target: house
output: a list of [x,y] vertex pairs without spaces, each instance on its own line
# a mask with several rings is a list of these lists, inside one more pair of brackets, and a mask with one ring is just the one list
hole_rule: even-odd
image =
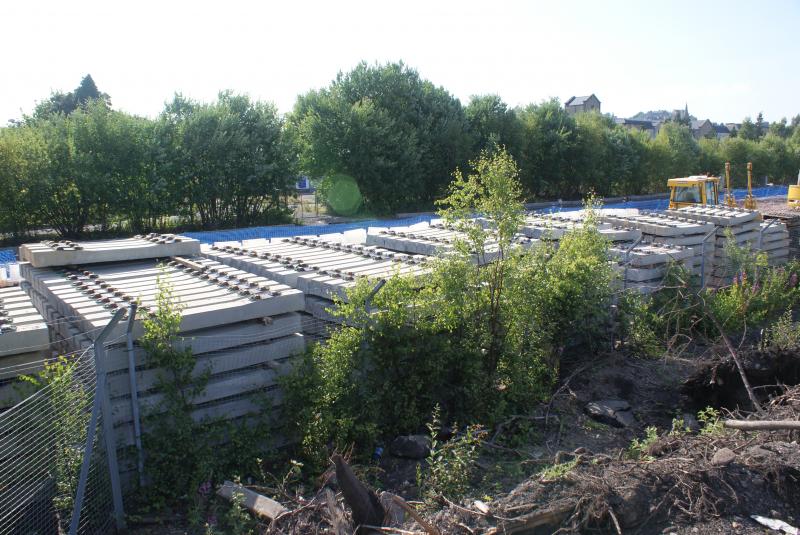
[[643,120],[634,119],[614,118],[615,123],[630,130],[639,130],[647,133],[651,139],[654,139],[660,130],[661,122],[657,121]]
[[713,124],[710,120],[707,119],[703,120],[693,120],[690,122],[690,126],[693,136],[698,140],[703,138],[712,136],[716,138],[716,130]]
[[721,123],[719,124],[714,124],[715,131],[716,133],[716,137],[719,141],[730,137],[731,133],[727,126]]
[[601,103],[597,97],[593,94],[586,96],[574,96],[567,100],[565,104],[565,109],[568,114],[572,116],[578,113],[593,111],[601,112]]

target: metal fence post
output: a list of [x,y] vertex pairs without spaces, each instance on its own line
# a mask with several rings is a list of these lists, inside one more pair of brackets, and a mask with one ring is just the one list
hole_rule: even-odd
[[708,234],[704,237],[701,243],[701,283],[700,287],[701,289],[705,287],[705,253],[706,243],[709,238],[716,233],[716,225],[714,229]]
[[130,306],[128,318],[126,334],[127,340],[126,339],[128,362],[129,380],[131,392],[131,404],[134,429],[135,443],[137,450],[137,467],[140,486],[144,486],[143,459],[143,453],[141,439],[141,428],[139,410],[138,391],[135,368],[135,358],[133,342],[133,329],[137,308],[135,303]]
[[764,232],[776,222],[779,221],[776,219],[772,219],[766,226],[762,227],[760,227],[759,232],[759,234],[757,244],[757,250],[761,250]]
[[[95,340],[95,363],[98,384],[96,394],[100,399],[104,440],[110,477],[115,520],[117,528],[122,530],[125,526],[123,502],[116,447],[116,441],[114,433],[110,401],[107,389],[106,351],[103,343]],[[123,309],[117,312],[109,325],[113,327],[117,324],[124,314],[125,310]],[[111,329],[107,326],[101,334],[106,336],[110,333]]]
[[[104,357],[103,343],[112,330],[118,323],[124,314],[124,310],[119,310],[99,335],[93,344],[95,352],[96,387],[90,420],[87,431],[86,443],[79,476],[79,480],[69,528],[69,535],[76,535],[79,525],[94,445],[97,422],[106,394],[106,380],[104,368],[98,367],[97,348],[103,348],[101,352]],[[115,515],[122,519],[124,526],[124,520],[122,508],[121,490],[120,488],[119,499],[119,509],[117,509],[116,492],[114,496]],[[116,463],[116,450],[114,445],[113,453],[114,457],[114,468],[117,468],[116,477],[117,486],[119,490],[119,475]],[[106,414],[110,418],[109,411],[103,410],[104,436],[105,432]],[[112,492],[114,489],[114,471],[111,475],[112,483]],[[100,369],[103,369],[101,382]],[[108,450],[108,441],[105,446]],[[119,519],[116,524],[119,526]]]

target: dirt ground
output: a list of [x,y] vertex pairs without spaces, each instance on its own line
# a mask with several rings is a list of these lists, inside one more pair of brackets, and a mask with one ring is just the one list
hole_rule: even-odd
[[[591,366],[564,368],[562,384],[551,402],[534,413],[509,419],[486,436],[469,496],[456,502],[441,498],[438,503],[422,507],[415,483],[418,462],[384,456],[378,465],[354,468],[369,485],[394,493],[419,508],[423,524],[407,515],[404,522],[375,533],[462,533],[466,534],[523,533],[534,535],[556,533],[605,533],[614,534],[777,533],[755,523],[751,514],[782,520],[793,526],[800,524],[800,431],[745,432],[711,427],[700,433],[692,415],[709,404],[722,408],[722,416],[752,417],[748,399],[730,359],[710,356],[724,352],[705,351],[703,358],[671,359],[644,359],[618,353],[596,360]],[[800,415],[800,388],[781,385],[780,378],[800,379],[800,354],[750,351],[742,356],[765,410],[760,419],[798,419]],[[354,533],[350,512],[333,477],[323,489],[284,503],[292,511],[262,528],[265,533]],[[612,399],[629,403],[634,419],[627,427],[601,424],[585,414],[587,402]],[[631,449],[633,439],[643,440],[648,426],[657,427],[659,437],[634,456]],[[565,469],[557,477],[543,478],[543,469],[560,463]],[[685,418],[681,433],[671,433],[674,418]],[[186,532],[174,526],[168,533]],[[725,448],[731,452],[726,456],[718,453]],[[151,528],[135,532],[155,533]],[[487,505],[482,511],[476,500]]]

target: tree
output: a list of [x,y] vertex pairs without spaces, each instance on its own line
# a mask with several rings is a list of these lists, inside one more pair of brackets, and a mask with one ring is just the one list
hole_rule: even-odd
[[760,134],[758,126],[751,121],[750,117],[746,117],[743,121],[740,128],[738,130],[738,136],[746,140],[755,140],[759,138]]
[[27,125],[21,125],[16,127],[0,129],[0,189],[3,193],[0,197],[0,233],[7,233],[16,239],[33,230],[39,221],[37,208],[38,200],[33,194],[32,184],[37,181],[46,173],[48,158],[40,131]]
[[214,104],[200,104],[177,95],[162,114],[157,132],[158,145],[157,150],[156,176],[167,176],[175,195],[190,208],[190,217],[196,210],[203,228],[216,228],[226,224],[241,226],[261,224],[283,219],[285,207],[282,200],[295,180],[295,161],[286,138],[282,132],[283,124],[273,105],[250,101],[248,97],[222,91]]
[[662,148],[667,156],[665,175],[673,177],[687,176],[698,171],[700,152],[699,146],[688,127],[674,122],[670,122],[662,125],[654,143]]
[[452,169],[466,160],[470,147],[470,139],[464,112],[458,100],[443,89],[419,77],[417,72],[400,63],[373,66],[362,63],[346,74],[340,73],[329,87],[300,96],[289,121],[300,153],[301,168],[308,175],[323,177],[342,174],[352,176],[360,189],[367,210],[383,213],[428,207],[443,192]]
[[778,136],[785,139],[789,137],[792,132],[792,128],[787,125],[787,120],[784,116],[780,121],[774,122],[769,125],[768,133]]
[[89,103],[93,101],[100,101],[110,108],[110,98],[108,94],[100,92],[91,76],[88,73],[81,81],[79,85],[74,91],[69,93],[55,92],[51,95],[49,99],[38,104],[34,112],[34,118],[42,118],[52,114],[61,113],[65,115],[69,115],[77,109],[84,107]]
[[763,118],[763,113],[759,111],[756,121],[755,126],[758,139],[764,135],[766,130]]
[[466,118],[470,133],[473,137],[473,152],[478,153],[483,150],[498,147],[505,147],[512,155],[516,154],[519,143],[520,129],[515,110],[509,109],[498,95],[483,95],[481,96],[472,96],[468,105],[465,110]]
[[581,191],[580,178],[577,174],[575,164],[579,154],[579,144],[577,127],[574,119],[568,115],[556,98],[539,104],[532,104],[517,112],[522,132],[522,139],[519,154],[520,180],[524,191],[528,197],[551,198],[555,197],[568,199],[578,197]]

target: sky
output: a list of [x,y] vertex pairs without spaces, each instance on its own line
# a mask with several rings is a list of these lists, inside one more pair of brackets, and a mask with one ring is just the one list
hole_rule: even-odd
[[467,104],[471,95],[498,94],[511,106],[594,93],[602,101],[602,111],[626,118],[640,111],[689,107],[690,114],[717,122],[738,122],[761,111],[768,122],[800,113],[800,0],[701,0],[437,1],[241,1],[75,1],[11,0],[0,3],[0,42],[2,73],[0,81],[0,124],[30,111],[53,91],[72,91],[88,72],[102,91],[109,94],[114,108],[154,118],[176,91],[200,101],[214,100],[219,90],[228,89],[274,103],[281,112],[290,112],[298,94],[329,85],[338,72],[350,70],[361,61],[382,63],[401,60]]

